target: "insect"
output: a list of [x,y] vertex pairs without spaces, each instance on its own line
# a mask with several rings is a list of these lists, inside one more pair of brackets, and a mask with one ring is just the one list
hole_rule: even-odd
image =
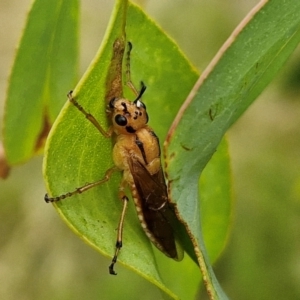
[[152,128],[147,125],[148,121],[148,116],[145,104],[140,100],[147,87],[141,81],[141,88],[138,92],[132,82],[130,76],[130,54],[132,47],[131,43],[128,43],[129,50],[127,52],[127,84],[131,90],[135,93],[136,97],[135,101],[130,101],[122,97],[118,98],[113,98],[109,102],[107,110],[108,116],[111,121],[111,126],[108,131],[105,131],[97,120],[80,105],[73,96],[71,91],[68,95],[68,99],[105,137],[110,138],[114,133],[116,140],[113,149],[113,160],[115,165],[106,171],[105,176],[101,180],[91,183],[85,185],[65,194],[55,197],[50,197],[46,193],[45,198],[45,202],[54,202],[62,200],[73,195],[82,193],[96,186],[103,184],[109,180],[113,172],[118,171],[124,172],[119,188],[119,196],[123,203],[123,207],[117,231],[117,239],[115,247],[115,252],[111,263],[109,267],[109,273],[115,276],[114,266],[117,260],[122,244],[123,225],[128,202],[128,198],[125,193],[125,188],[129,186],[135,205],[139,220],[144,231],[153,244],[167,256],[176,260],[181,260],[183,256],[183,252],[176,241],[175,236],[173,222],[176,218],[173,206],[169,201],[165,180],[161,164],[159,140]]

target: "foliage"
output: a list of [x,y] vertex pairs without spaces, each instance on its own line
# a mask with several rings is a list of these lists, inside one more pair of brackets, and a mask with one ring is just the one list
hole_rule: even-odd
[[[275,75],[299,42],[299,5],[297,1],[288,1],[283,4],[275,0],[266,3],[262,2],[236,31],[225,47],[221,49],[217,57],[200,78],[175,120],[167,136],[167,131],[186,96],[196,81],[197,73],[171,40],[135,6],[128,5],[126,36],[134,45],[132,56],[132,74],[134,83],[143,79],[148,87],[145,97],[152,125],[162,141],[167,137],[165,145],[166,170],[170,184],[171,198],[177,205],[180,215],[191,231],[194,244],[200,248],[199,261],[203,271],[212,281],[207,284],[213,298],[225,298],[215,279],[205,250],[200,223],[202,223],[207,251],[212,261],[218,257],[225,244],[231,213],[230,184],[227,148],[225,140],[215,152],[221,139],[229,127],[245,110]],[[108,167],[112,166],[111,155],[112,144],[110,140],[105,140],[82,116],[72,105],[66,104],[55,123],[47,143],[44,169],[48,187],[53,195],[64,193],[84,184],[101,178]],[[152,248],[139,226],[133,206],[126,218],[124,245],[119,261],[131,268],[161,288],[168,296],[190,299],[196,292],[200,276],[193,262],[187,257],[181,265],[164,259],[155,251],[156,260],[160,262],[157,271]],[[120,178],[115,176],[109,183],[85,194],[59,203],[56,208],[71,228],[96,249],[110,257],[113,253],[116,227],[120,212],[120,204],[117,199],[117,188]],[[36,93],[27,98],[39,100],[39,104],[32,103],[25,106],[37,108],[33,112],[29,109],[22,112],[22,118],[32,120],[30,127],[24,127],[25,132],[30,132],[31,138],[23,139],[28,146],[17,147],[17,142],[9,142],[17,125],[10,120],[17,120],[10,117],[20,110],[14,99],[22,98],[22,91],[13,96],[19,79],[24,77],[24,66],[16,64],[11,79],[6,115],[6,150],[11,163],[23,161],[34,153],[40,139],[41,119],[33,121],[33,116],[44,116],[42,107],[50,95],[55,95],[55,86],[50,79],[41,80],[45,86],[29,90]],[[75,90],[81,104],[105,124],[104,110],[105,75],[109,70],[112,43],[119,34],[125,8],[120,3],[116,7],[109,29],[98,54]],[[164,274],[164,269],[173,270],[178,274],[186,273],[184,278],[180,277],[180,287],[176,280],[170,280],[170,274]],[[50,78],[55,66],[50,62],[47,68],[42,70],[39,78]],[[77,47],[70,47],[67,52],[71,62],[77,55]],[[20,47],[20,57],[28,57],[31,49],[25,47]],[[64,34],[74,36],[77,27],[68,26]],[[24,33],[24,39],[33,29],[39,26],[28,26]],[[200,191],[198,189],[199,175],[208,163],[201,177]],[[17,148],[25,149],[26,154],[18,154]],[[70,19],[74,21],[78,15],[70,13]],[[29,24],[35,20],[34,15],[29,15]],[[43,59],[40,65],[47,66]],[[125,90],[125,96],[132,98]],[[200,192],[201,202],[197,199]],[[193,272],[184,272],[191,268]],[[200,221],[200,204],[202,221]],[[54,46],[61,43],[53,42]]]

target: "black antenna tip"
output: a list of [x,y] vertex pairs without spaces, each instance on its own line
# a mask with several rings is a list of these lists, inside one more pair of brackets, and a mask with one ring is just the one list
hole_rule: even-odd
[[144,93],[146,89],[146,87],[143,81],[141,81],[141,89],[137,97],[134,101],[136,101],[140,99]]

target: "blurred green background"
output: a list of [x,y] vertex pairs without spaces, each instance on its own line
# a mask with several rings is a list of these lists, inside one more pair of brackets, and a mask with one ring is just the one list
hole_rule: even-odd
[[[233,215],[232,230],[227,247],[215,266],[215,272],[225,291],[231,299],[300,299],[300,117],[300,49],[298,48],[285,67],[273,82],[228,132],[236,206]],[[45,191],[41,171],[42,157],[36,157],[25,165],[15,167],[6,181],[0,181],[0,299],[121,299],[161,299],[160,292],[145,280],[118,265],[118,277],[109,276],[106,271],[110,261],[86,245],[68,229],[52,207],[44,203],[43,198]],[[203,70],[232,31],[247,13],[259,1],[247,0],[168,0],[160,1],[151,0],[139,2],[153,19],[173,37],[192,62],[199,70]],[[7,82],[15,51],[31,0],[0,0],[0,116],[2,120]],[[86,69],[98,48],[103,36],[113,5],[111,0],[84,0],[81,5],[81,75]],[[197,299],[206,297],[200,291]],[[66,86],[66,92],[72,88]]]

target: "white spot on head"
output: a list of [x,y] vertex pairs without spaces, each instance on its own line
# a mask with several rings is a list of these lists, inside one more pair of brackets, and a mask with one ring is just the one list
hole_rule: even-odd
[[137,100],[136,103],[137,108],[140,108],[142,105],[141,101]]

